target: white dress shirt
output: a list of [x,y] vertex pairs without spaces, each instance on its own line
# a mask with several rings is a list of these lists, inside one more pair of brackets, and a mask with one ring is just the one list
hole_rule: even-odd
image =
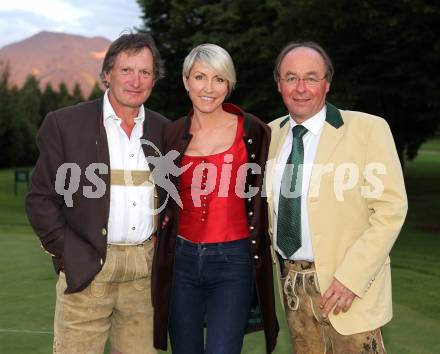
[[[154,208],[154,185],[145,183],[139,186],[110,185],[110,205],[108,225],[108,243],[123,243],[136,244],[141,243],[151,236],[154,231],[154,215],[151,213]],[[143,105],[140,106],[138,117],[135,118],[135,124],[130,139],[121,127],[122,120],[116,114],[109,100],[107,90],[104,95],[103,112],[103,121],[107,136],[110,159],[110,170],[149,171],[149,167],[143,151],[140,139],[143,134],[143,123],[145,119],[145,111]]]
[[[307,200],[309,185],[312,169],[320,139],[322,131],[324,126],[326,114],[326,107],[324,106],[317,114],[306,120],[302,125],[309,130],[303,137],[304,153],[303,173],[302,177],[301,214],[301,247],[289,259],[312,261],[314,260],[311,240],[310,227],[308,219]],[[289,115],[290,132],[287,136],[283,145],[275,167],[274,181],[273,185],[274,211],[274,220],[277,220],[279,199],[281,184],[284,168],[291,151],[293,138],[292,130],[297,124]],[[274,222],[274,233],[275,245],[277,245],[276,241],[277,229],[277,222]],[[286,258],[285,254],[276,246],[276,251]]]

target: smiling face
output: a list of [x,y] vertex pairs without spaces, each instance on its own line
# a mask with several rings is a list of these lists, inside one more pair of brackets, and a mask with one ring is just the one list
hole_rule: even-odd
[[314,86],[306,85],[303,80],[293,84],[289,83],[284,79],[292,75],[302,79],[311,77],[319,79],[326,77],[327,68],[324,61],[320,54],[311,48],[299,47],[289,52],[283,59],[280,65],[280,79],[278,82],[278,90],[281,94],[284,102],[290,114],[295,121],[300,124],[313,116],[321,110],[325,104],[326,95],[330,88],[330,84],[326,79],[320,80]]
[[198,59],[191,68],[188,78],[183,76],[184,85],[192,102],[193,106],[195,112],[208,113],[213,113],[220,109],[228,93],[228,81],[211,68]]
[[117,55],[114,65],[110,72],[105,74],[105,79],[109,85],[109,99],[115,112],[119,115],[123,112],[129,110],[137,109],[147,100],[150,95],[154,85],[153,68],[153,57],[151,52],[148,48],[144,48],[135,54],[128,52],[122,52]]

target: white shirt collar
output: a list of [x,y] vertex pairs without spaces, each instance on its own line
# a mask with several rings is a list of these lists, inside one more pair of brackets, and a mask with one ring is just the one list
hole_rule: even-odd
[[[121,119],[117,116],[111,104],[108,96],[109,90],[110,89],[107,89],[104,94],[103,101],[103,122],[105,127],[108,123],[109,119],[111,118],[120,123]],[[145,119],[145,110],[143,105],[141,105],[139,110],[138,115],[134,120],[136,124],[139,123],[143,124],[143,123]]]
[[[324,104],[324,107],[317,113],[315,115],[304,121],[302,125],[306,128],[314,135],[318,135],[318,134],[322,128],[325,122],[326,114],[326,107]],[[291,127],[291,129],[297,125],[298,125],[293,119],[291,115],[289,115],[289,119]]]

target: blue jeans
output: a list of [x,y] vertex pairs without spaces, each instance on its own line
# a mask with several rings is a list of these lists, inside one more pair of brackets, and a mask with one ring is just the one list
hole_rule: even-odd
[[[170,337],[173,354],[240,354],[252,299],[253,285],[253,274],[251,260],[249,238],[223,243],[207,243],[203,244],[193,243],[178,237],[176,249],[172,291],[170,323]],[[206,347],[204,339],[204,324],[206,324]]]

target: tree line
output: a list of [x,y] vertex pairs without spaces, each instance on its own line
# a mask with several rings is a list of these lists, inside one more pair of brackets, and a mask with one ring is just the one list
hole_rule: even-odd
[[391,127],[402,163],[407,158],[414,159],[421,144],[439,130],[440,91],[437,86],[437,70],[440,63],[440,36],[432,29],[440,27],[440,2],[429,0],[396,0],[392,1],[372,0],[355,1],[351,0],[176,0],[137,0],[142,10],[144,26],[139,30],[150,32],[156,41],[167,70],[167,77],[156,85],[150,104],[172,120],[187,113],[190,103],[185,93],[181,78],[183,60],[192,47],[207,42],[218,44],[228,50],[234,60],[238,76],[237,88],[229,99],[268,122],[286,113],[272,75],[275,59],[280,50],[289,42],[311,40],[319,43],[326,49],[334,62],[335,74],[328,99],[341,109],[359,110],[384,117]]
[[[47,113],[62,107],[72,105],[85,100],[84,96],[77,82],[75,85],[71,94],[68,90],[66,85],[63,81],[56,90],[50,83],[46,86],[44,90],[40,89],[38,80],[32,75],[28,76],[21,88],[9,84],[9,70],[6,65],[0,73],[0,168],[31,165],[35,163],[38,156],[38,152],[35,141],[37,131]],[[96,83],[90,95],[87,99],[91,99],[101,97],[103,92]]]
[[[289,42],[311,40],[319,43],[325,48],[333,60],[336,71],[328,100],[342,109],[358,110],[384,117],[391,127],[401,161],[414,158],[421,144],[440,130],[440,91],[437,87],[437,69],[440,62],[440,38],[433,29],[440,27],[440,2],[429,0],[397,0],[390,2],[379,0],[257,0],[137,0],[141,8],[144,25],[138,31],[148,31],[153,35],[165,64],[168,75],[157,83],[146,105],[173,120],[186,114],[190,108],[190,102],[183,87],[181,73],[184,58],[195,45],[208,42],[223,46],[233,56],[238,76],[237,88],[228,99],[267,122],[287,113],[272,76],[275,59],[281,48]],[[64,83],[55,90],[49,85],[41,92],[35,77],[29,76],[22,88],[8,88],[8,70],[0,72],[0,167],[32,164],[36,158],[35,134],[42,120],[49,111],[84,100],[78,84],[70,95]],[[101,96],[103,92],[96,86],[90,98]]]

